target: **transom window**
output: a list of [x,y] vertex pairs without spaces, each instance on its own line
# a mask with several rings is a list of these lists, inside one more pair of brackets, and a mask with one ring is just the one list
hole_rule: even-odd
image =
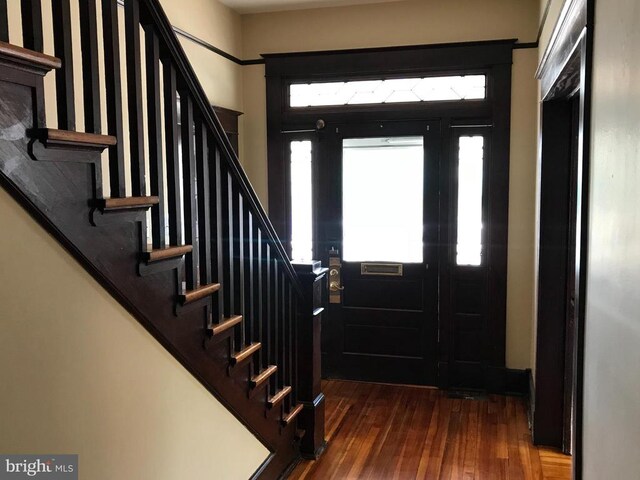
[[486,98],[486,75],[464,75],[462,76],[447,76],[416,78],[385,79],[339,82],[305,83],[291,84],[289,90],[289,105],[296,108],[307,107],[352,105],[365,104],[406,103],[441,101],[456,101]]

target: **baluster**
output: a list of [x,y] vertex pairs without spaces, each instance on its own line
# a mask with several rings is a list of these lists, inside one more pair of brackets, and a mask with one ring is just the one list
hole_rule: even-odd
[[108,126],[108,134],[117,137],[117,143],[109,148],[110,183],[111,197],[125,197],[125,177],[124,146],[121,80],[120,71],[119,34],[117,4],[117,0],[102,0],[102,12],[104,43],[105,83],[106,91],[106,106]]
[[[231,198],[232,192],[231,178],[224,167],[221,172],[222,214],[223,257],[222,255],[223,271],[223,283],[225,287],[224,300],[224,310],[225,316],[230,316],[236,314],[235,310],[236,306],[234,302],[235,295],[234,286],[234,253],[233,249],[234,243],[232,240],[234,234],[233,211],[232,207],[233,203]],[[234,337],[237,349],[240,350],[243,346],[237,341],[239,340],[237,332]]]
[[[241,195],[239,193],[235,183],[232,183],[232,216],[234,227],[233,247],[234,257],[234,261],[233,265],[234,271],[234,291],[235,295],[234,302],[236,313],[240,313],[244,307],[244,252],[242,246],[244,234],[242,215],[243,204]],[[243,322],[235,331],[237,336],[240,340],[240,343],[244,345],[248,340],[245,334],[245,322]]]
[[[263,245],[262,280],[262,308],[263,306],[262,322],[264,346],[262,350],[263,355],[262,362],[263,367],[269,364],[271,357],[270,353],[273,348],[271,337],[272,325],[271,321],[272,317],[271,310],[272,298],[271,267],[271,256],[270,247],[265,238]],[[272,392],[276,391],[272,389]]]
[[293,387],[290,400],[294,406],[297,402],[298,389],[300,384],[299,378],[298,359],[298,352],[300,348],[299,339],[298,319],[299,317],[299,302],[301,301],[296,295],[292,300],[292,325],[293,323],[292,333],[293,337],[292,342],[292,351],[293,373],[291,386]]
[[145,30],[145,43],[147,86],[147,103],[150,185],[151,195],[159,197],[159,203],[151,207],[152,245],[153,249],[161,249],[166,247],[166,221],[164,213],[165,198],[164,193],[164,176],[162,162],[162,129],[161,106],[160,75],[159,44],[158,38],[152,26],[147,26]]
[[224,314],[224,299],[226,292],[226,288],[224,284],[224,236],[223,221],[222,180],[221,159],[219,149],[215,145],[214,168],[214,178],[212,182],[214,186],[214,201],[215,221],[212,225],[214,229],[213,234],[216,242],[216,246],[213,261],[216,267],[215,272],[215,281],[221,285],[217,295],[214,296],[214,300],[213,311],[218,315],[218,321],[222,321]]
[[9,43],[8,17],[8,11],[7,0],[0,0],[0,41],[4,42]]
[[70,0],[53,0],[52,5],[53,35],[55,56],[62,60],[62,67],[56,70],[56,87],[58,128],[68,130],[75,131],[76,126],[75,121],[74,81],[73,74],[73,52],[72,48]]
[[277,379],[277,384],[279,390],[284,386],[284,379],[286,378],[287,368],[287,363],[286,359],[289,346],[287,336],[288,329],[287,327],[286,302],[285,304],[286,294],[284,275],[283,271],[281,271],[278,278],[280,286],[280,299],[279,306],[281,347],[279,358],[279,365],[282,365],[282,370]]
[[85,132],[100,134],[102,130],[101,119],[101,110],[99,76],[99,66],[97,28],[97,21],[96,0],[79,0],[79,7],[80,29],[82,60],[84,111]]
[[165,130],[166,151],[165,155],[167,182],[167,196],[169,220],[169,243],[173,246],[183,246],[182,221],[182,204],[180,194],[180,186],[179,151],[177,101],[177,86],[176,73],[170,59],[163,59],[163,75]]
[[262,237],[262,233],[259,227],[256,226],[255,242],[253,247],[254,255],[255,286],[254,290],[255,318],[254,323],[257,327],[257,340],[262,343],[263,347],[261,353],[258,357],[257,368],[261,369],[264,365],[265,351],[267,343],[264,336],[264,297],[263,293],[264,283],[264,257],[263,255],[264,251]]
[[248,207],[243,204],[242,212],[243,242],[242,246],[243,256],[243,283],[242,287],[243,293],[243,316],[245,320],[245,332],[248,343],[258,341],[254,327],[255,316],[254,309],[254,274],[253,270],[254,260],[254,253],[253,248],[254,240],[253,217]]
[[23,45],[25,48],[40,52],[43,52],[43,33],[41,0],[21,0],[21,7],[22,26],[23,36]]
[[127,0],[124,5],[125,13],[126,59],[128,103],[129,137],[131,169],[132,196],[146,196],[146,189],[143,134],[144,136],[142,101],[142,66],[140,38],[140,9],[139,0]]
[[200,275],[201,283],[210,285],[213,281],[212,271],[213,265],[211,251],[211,228],[214,218],[211,213],[211,205],[209,163],[208,142],[207,125],[199,118],[196,124],[195,135],[197,180],[198,226]]
[[293,292],[291,283],[288,283],[288,294],[287,298],[288,314],[289,347],[288,352],[288,376],[286,382],[288,385],[292,386],[296,385],[296,374],[295,353],[296,349],[295,340],[295,313],[294,308],[295,296]]
[[[275,365],[280,365],[279,358],[281,346],[280,335],[281,334],[279,326],[280,321],[279,314],[280,293],[279,276],[279,266],[276,258],[272,258],[272,263],[270,279],[270,283],[272,284],[271,299],[271,321],[270,326],[272,347],[270,359],[270,364]],[[272,383],[274,390],[274,392],[278,390],[278,372],[272,376]]]
[[186,270],[187,288],[191,290],[197,288],[198,284],[199,253],[197,224],[198,220],[197,213],[196,184],[195,140],[193,106],[192,100],[186,89],[180,92],[181,139],[182,155],[182,178],[184,205],[184,223],[185,243],[193,246],[192,251],[188,254],[185,263]]

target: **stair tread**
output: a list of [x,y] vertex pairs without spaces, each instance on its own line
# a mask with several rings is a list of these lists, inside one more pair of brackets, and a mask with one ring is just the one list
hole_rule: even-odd
[[212,294],[220,289],[220,283],[213,283],[211,284],[201,286],[196,289],[188,291],[184,294],[180,296],[181,301],[183,304],[187,304],[208,296]]
[[36,134],[49,146],[73,148],[92,149],[103,150],[106,148],[117,144],[117,140],[114,136],[66,130],[44,128],[37,130]]
[[214,336],[219,335],[224,332],[228,330],[241,322],[243,318],[241,315],[236,315],[226,318],[220,323],[209,326],[210,333]]
[[106,198],[99,201],[99,206],[104,210],[116,210],[139,209],[143,209],[148,208],[159,203],[159,198],[156,196],[139,196],[137,197],[120,197]]
[[235,353],[231,355],[230,360],[230,365],[234,366],[242,362],[251,357],[254,353],[258,351],[262,346],[260,342],[256,342],[251,344],[240,351]]
[[249,383],[251,388],[254,389],[258,388],[268,380],[268,378],[276,372],[278,368],[276,365],[270,365],[260,373],[257,375],[252,376]]
[[277,392],[272,396],[268,398],[267,403],[267,407],[270,409],[274,408],[277,405],[288,395],[292,392],[292,386],[286,386]]
[[59,58],[42,53],[15,45],[0,41],[0,58],[8,60],[17,64],[37,71],[43,75],[47,72],[53,69],[58,69],[62,66],[62,62]]
[[143,257],[146,262],[150,263],[158,261],[182,256],[192,251],[193,249],[192,245],[185,245],[181,246],[171,246],[164,248],[159,249],[155,249],[143,253]]
[[298,404],[284,417],[282,418],[281,422],[283,426],[286,426],[290,424],[297,416],[302,410],[303,409],[303,405],[302,404]]

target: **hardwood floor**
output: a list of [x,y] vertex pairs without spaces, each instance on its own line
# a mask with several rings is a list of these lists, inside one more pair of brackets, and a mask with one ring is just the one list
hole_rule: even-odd
[[527,424],[526,404],[522,398],[491,395],[485,400],[451,399],[443,390],[418,387],[375,384],[332,380],[323,382],[323,390],[326,396],[326,437],[329,446],[318,461],[303,461],[290,475],[289,479],[347,479],[406,480],[410,479],[483,480],[509,479],[566,480],[571,479],[571,458],[553,450],[533,446]]

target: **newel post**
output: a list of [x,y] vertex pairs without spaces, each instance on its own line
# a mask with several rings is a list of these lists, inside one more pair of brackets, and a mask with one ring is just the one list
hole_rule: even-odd
[[326,445],[324,436],[325,430],[324,419],[325,399],[321,389],[321,321],[324,308],[324,296],[327,268],[323,268],[318,260],[305,263],[293,263],[294,268],[298,275],[303,289],[304,297],[301,301],[298,309],[297,328],[298,402],[304,406],[299,418],[299,426],[306,431],[299,446],[302,457],[315,459],[322,453]]

